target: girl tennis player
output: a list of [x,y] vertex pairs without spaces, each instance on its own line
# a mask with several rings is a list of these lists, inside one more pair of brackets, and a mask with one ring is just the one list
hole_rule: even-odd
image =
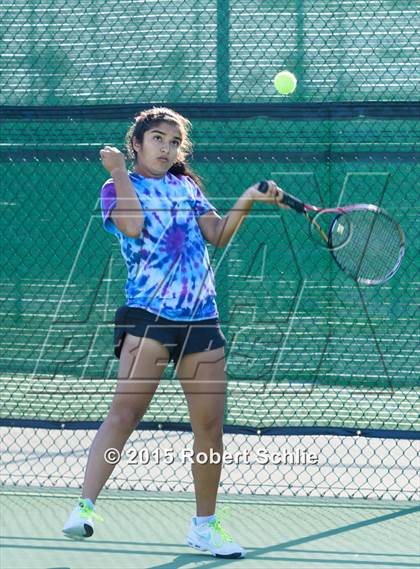
[[[266,195],[259,192],[256,185],[247,189],[226,216],[220,217],[200,189],[200,180],[186,165],[185,158],[191,149],[188,120],[171,109],[154,108],[138,114],[126,137],[128,152],[134,163],[133,171],[127,171],[123,154],[114,147],[106,146],[100,151],[101,161],[112,177],[102,186],[101,199],[104,228],[118,238],[128,271],[126,286],[127,303],[115,312],[114,353],[120,360],[116,391],[107,417],[96,434],[90,450],[81,498],[62,529],[66,536],[77,539],[91,537],[94,531],[95,501],[116,465],[106,462],[107,449],[116,449],[121,453],[126,442],[147,410],[167,365],[172,358],[187,401],[194,438],[193,454],[223,452],[223,423],[226,386],[224,348],[226,341],[219,324],[214,278],[205,241],[217,247],[225,247],[256,200],[269,201],[281,207],[282,191],[271,181]],[[215,512],[218,487],[221,473],[221,463],[200,460],[200,464],[191,460],[196,499],[196,516],[192,518],[187,545],[223,558],[237,558],[245,556],[245,550],[223,529]]]

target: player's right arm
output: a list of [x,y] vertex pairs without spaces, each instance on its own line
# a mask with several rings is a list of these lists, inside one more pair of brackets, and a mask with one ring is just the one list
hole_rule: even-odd
[[113,208],[111,216],[112,220],[121,232],[130,237],[136,238],[140,236],[144,223],[144,213],[132,183],[129,177],[125,162],[124,155],[117,148],[109,146],[105,146],[100,152],[103,165],[111,175],[116,189],[117,202],[115,207]]

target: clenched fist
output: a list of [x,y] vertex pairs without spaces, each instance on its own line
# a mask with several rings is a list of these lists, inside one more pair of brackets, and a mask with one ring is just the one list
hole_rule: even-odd
[[106,146],[100,150],[100,156],[104,167],[108,172],[112,173],[113,170],[117,168],[125,169],[126,167],[124,154],[119,150],[115,147],[110,146]]
[[268,184],[268,188],[266,193],[263,193],[258,190],[259,183],[255,184],[246,190],[246,194],[250,196],[253,200],[274,203],[278,206],[282,208],[289,209],[289,206],[282,203],[283,195],[283,190],[277,186],[275,182],[269,179]]

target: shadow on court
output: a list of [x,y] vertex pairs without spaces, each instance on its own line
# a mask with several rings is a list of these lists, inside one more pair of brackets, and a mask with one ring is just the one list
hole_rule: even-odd
[[348,568],[418,568],[420,559],[418,537],[420,507],[406,502],[369,502],[320,499],[291,499],[246,497],[233,499],[221,498],[224,503],[230,503],[231,515],[224,522],[224,526],[249,552],[243,560],[222,560],[190,549],[185,543],[190,517],[194,512],[194,502],[191,496],[130,493],[110,494],[105,492],[98,503],[98,509],[105,519],[104,523],[97,524],[94,538],[79,542],[62,537],[61,528],[68,512],[73,506],[77,494],[45,492],[40,495],[29,491],[2,493],[3,514],[1,569],[80,569],[88,567],[95,569],[119,568],[124,569],[187,569],[201,567],[209,569],[227,564],[249,568],[290,568],[327,567],[331,569]]

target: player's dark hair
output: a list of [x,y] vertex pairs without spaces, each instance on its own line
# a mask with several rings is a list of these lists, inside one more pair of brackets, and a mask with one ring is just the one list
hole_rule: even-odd
[[144,133],[152,129],[157,123],[166,122],[178,126],[181,132],[182,141],[179,150],[179,161],[173,164],[168,171],[176,176],[183,175],[192,178],[197,185],[201,188],[202,184],[201,178],[189,167],[187,160],[187,156],[191,153],[192,145],[189,135],[191,127],[190,121],[174,110],[164,107],[156,107],[143,111],[135,117],[135,121],[129,129],[126,135],[126,147],[128,155],[135,163],[137,160],[137,153],[133,145],[134,138],[138,143],[142,144],[144,139]]

